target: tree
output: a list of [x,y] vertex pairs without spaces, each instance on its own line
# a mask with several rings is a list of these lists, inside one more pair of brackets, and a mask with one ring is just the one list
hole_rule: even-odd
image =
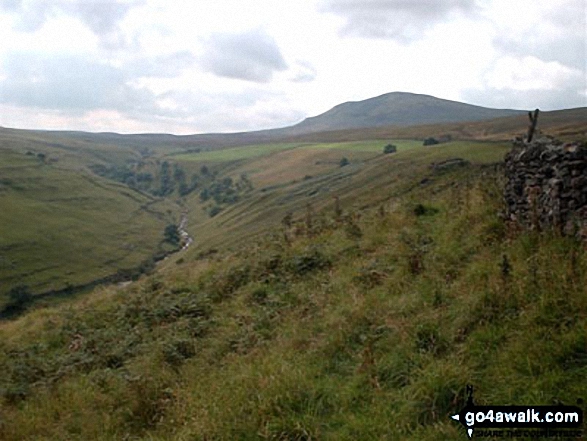
[[178,227],[174,224],[168,224],[165,229],[164,232],[165,241],[175,246],[177,246],[180,244],[181,238]]
[[210,193],[208,189],[209,188],[205,188],[200,192],[199,197],[200,195],[200,200],[203,202],[208,201],[206,200],[210,199]]
[[339,164],[341,168],[342,167],[349,165],[350,162],[349,162],[348,158],[344,157],[340,160]]
[[397,151],[397,147],[396,146],[392,144],[389,144],[384,147],[383,152],[385,154],[394,153]]
[[12,288],[8,293],[9,301],[4,311],[9,311],[17,313],[25,309],[28,304],[32,302],[33,296],[28,286],[24,285],[19,285]]
[[215,205],[210,208],[208,213],[210,217],[213,217],[220,213],[222,210],[221,206]]
[[426,146],[432,145],[439,144],[439,140],[438,142],[435,138],[431,137],[429,137],[424,140],[423,145]]

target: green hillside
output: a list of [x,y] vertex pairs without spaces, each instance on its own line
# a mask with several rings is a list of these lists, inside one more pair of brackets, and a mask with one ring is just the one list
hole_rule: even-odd
[[[328,143],[311,143],[300,145],[282,145],[268,146],[264,155],[249,155],[249,152],[259,152],[263,146],[242,147],[214,152],[172,156],[182,164],[206,164],[212,168],[218,167],[222,174],[236,177],[245,174],[252,183],[255,191],[245,195],[237,203],[226,206],[212,218],[206,212],[215,204],[211,201],[202,203],[197,191],[186,197],[185,205],[190,209],[190,232],[195,237],[198,246],[189,251],[188,255],[205,252],[209,249],[225,248],[251,240],[268,228],[279,226],[286,215],[290,213],[298,218],[304,217],[307,210],[319,210],[333,204],[333,197],[338,197],[342,206],[358,209],[385,201],[392,197],[405,193],[431,174],[430,164],[452,157],[459,157],[477,164],[499,162],[509,147],[509,143],[487,143],[458,141],[425,148],[421,142],[410,140],[382,140],[356,142]],[[383,147],[389,143],[396,145],[398,152],[390,155],[383,154]],[[349,166],[341,167],[340,162],[343,157],[349,159]]]
[[158,254],[172,249],[163,243],[165,226],[178,218],[179,210],[175,203],[157,198],[134,190],[125,185],[99,177],[86,167],[91,164],[110,164],[123,163],[135,156],[123,149],[112,146],[93,145],[91,149],[73,144],[57,144],[29,133],[25,136],[0,136],[0,311],[7,300],[5,295],[16,286],[25,286],[33,294],[78,287],[137,267]]
[[[398,141],[398,153],[383,155],[372,144],[275,148],[258,155],[198,163],[197,156],[181,159],[200,175],[203,164],[220,179],[246,173],[254,186],[211,218],[196,190],[184,197],[196,246],[166,261],[156,273],[126,287],[107,286],[63,305],[34,309],[16,320],[0,322],[0,439],[84,440],[93,439],[206,440],[219,439],[332,440],[361,439],[448,440],[467,439],[462,427],[448,417],[464,405],[466,384],[474,384],[477,404],[573,404],[587,393],[587,251],[577,241],[548,232],[524,232],[510,228],[500,219],[502,174],[498,164],[508,144],[453,142],[428,148]],[[454,168],[430,167],[455,156],[467,160]],[[339,166],[342,156],[348,157],[349,165]],[[282,171],[271,175],[271,164]]]

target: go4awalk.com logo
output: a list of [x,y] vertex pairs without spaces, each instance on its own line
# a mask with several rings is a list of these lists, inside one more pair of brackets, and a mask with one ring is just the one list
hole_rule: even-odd
[[504,438],[525,437],[536,439],[541,438],[559,438],[563,436],[569,438],[580,438],[583,434],[582,428],[583,420],[583,411],[579,407],[562,405],[548,406],[478,406],[473,403],[473,386],[467,386],[467,405],[458,413],[450,417],[459,422],[466,428],[469,439],[475,436]]

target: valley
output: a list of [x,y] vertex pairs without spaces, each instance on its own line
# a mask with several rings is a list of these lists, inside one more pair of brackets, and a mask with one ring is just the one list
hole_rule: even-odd
[[[466,384],[474,384],[481,403],[573,403],[585,394],[585,343],[587,339],[587,254],[581,242],[553,231],[521,230],[503,219],[504,155],[512,149],[511,136],[525,132],[525,121],[515,116],[493,120],[403,127],[378,126],[291,135],[285,131],[224,135],[128,135],[0,130],[0,308],[6,313],[0,322],[0,438],[8,440],[37,439],[160,439],[398,439],[431,441],[461,438],[465,432],[449,418],[466,404]],[[543,133],[584,143],[587,138],[587,108],[544,114]],[[431,136],[443,142],[424,145]]]

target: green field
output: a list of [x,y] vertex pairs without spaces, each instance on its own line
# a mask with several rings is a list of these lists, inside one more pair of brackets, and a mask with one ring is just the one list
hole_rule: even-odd
[[218,150],[173,155],[170,159],[178,161],[219,162],[225,162],[262,157],[275,152],[299,148],[310,149],[334,149],[352,151],[375,153],[382,153],[383,147],[387,144],[392,143],[396,145],[400,151],[416,147],[421,145],[421,141],[405,140],[397,140],[393,141],[383,140],[374,140],[370,141],[347,142],[329,143],[290,143],[270,144],[248,145]]
[[[507,143],[496,143],[460,141],[424,147],[420,141],[386,141],[375,140],[355,143],[326,143],[302,146],[282,151],[266,152],[265,156],[255,156],[246,161],[224,162],[223,172],[237,176],[241,173],[246,173],[255,185],[255,191],[248,197],[211,218],[198,210],[203,205],[196,194],[186,200],[192,214],[190,227],[192,232],[197,238],[198,246],[189,252],[196,254],[206,249],[246,242],[269,227],[279,225],[284,216],[289,212],[302,219],[309,203],[316,209],[331,206],[333,196],[339,196],[344,206],[359,207],[387,200],[392,195],[399,195],[419,182],[417,175],[435,179],[430,167],[433,163],[457,157],[470,161],[473,165],[500,162],[510,147]],[[398,146],[398,153],[384,155],[383,146],[390,142]],[[349,158],[350,166],[340,168],[339,161],[343,156]],[[242,147],[244,153],[248,147]]]
[[119,270],[134,268],[160,250],[164,227],[174,219],[166,210],[176,210],[173,204],[141,194],[123,185],[100,178],[86,171],[64,166],[60,163],[46,163],[35,156],[4,148],[0,152],[0,260],[0,294],[4,294],[14,286],[26,285],[35,293],[81,285],[111,275]]
[[303,147],[309,149],[338,149],[348,151],[353,151],[375,153],[383,153],[384,146],[388,144],[392,144],[396,146],[398,152],[422,146],[422,142],[414,140],[369,140],[365,141],[348,142],[326,143],[314,143]]
[[302,144],[296,143],[283,143],[281,144],[263,144],[229,148],[217,150],[198,152],[200,153],[191,153],[174,155],[171,159],[179,161],[217,162],[237,161],[266,155],[278,151],[299,147]]

